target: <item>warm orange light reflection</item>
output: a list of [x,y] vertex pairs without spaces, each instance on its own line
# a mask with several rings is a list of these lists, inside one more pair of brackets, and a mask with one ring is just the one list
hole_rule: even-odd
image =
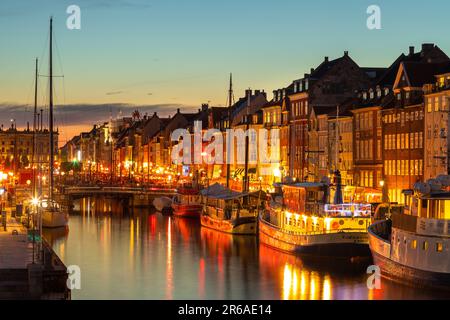
[[169,217],[167,221],[167,257],[166,262],[167,260],[166,267],[166,298],[169,299],[173,299],[173,271],[172,250],[172,218]]
[[300,258],[293,255],[286,254],[272,249],[261,244],[260,249],[260,261],[261,271],[267,273],[267,277],[279,277],[280,281],[280,297],[284,300],[317,300],[321,299],[328,300],[332,299],[333,284],[330,275],[321,273],[305,268]]

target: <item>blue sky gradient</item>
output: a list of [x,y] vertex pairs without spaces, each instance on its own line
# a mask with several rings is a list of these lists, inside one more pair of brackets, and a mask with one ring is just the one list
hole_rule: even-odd
[[[450,2],[445,0],[416,1],[356,0],[335,1],[271,0],[220,1],[212,0],[20,0],[0,2],[0,104],[32,104],[34,57],[41,57],[41,74],[47,74],[48,17],[53,14],[57,47],[55,56],[56,72],[65,76],[56,80],[56,100],[58,104],[92,104],[125,103],[141,105],[180,105],[195,106],[208,101],[215,105],[226,104],[227,84],[230,71],[234,76],[236,96],[240,96],[246,88],[272,90],[286,85],[320,63],[326,55],[331,59],[341,56],[346,49],[360,66],[387,66],[402,52],[407,52],[410,45],[415,45],[417,50],[423,42],[431,42],[440,46],[445,52],[450,53],[448,13],[450,9]],[[66,25],[66,9],[71,3],[81,7],[81,30],[67,30]],[[366,8],[373,4],[381,6],[382,30],[368,30]],[[41,78],[40,100],[45,103],[47,78]]]

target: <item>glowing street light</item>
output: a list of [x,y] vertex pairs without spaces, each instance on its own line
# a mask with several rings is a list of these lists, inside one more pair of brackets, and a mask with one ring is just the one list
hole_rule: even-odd
[[37,198],[33,198],[31,201],[32,205],[37,206],[39,204],[39,200]]

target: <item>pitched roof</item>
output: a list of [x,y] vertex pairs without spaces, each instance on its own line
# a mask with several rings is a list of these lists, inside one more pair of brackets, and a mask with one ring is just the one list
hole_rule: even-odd
[[425,84],[432,84],[436,82],[435,75],[445,72],[450,69],[450,62],[438,63],[434,64],[430,63],[418,62],[403,62],[402,65],[408,81],[409,85],[413,87],[421,87]]
[[317,106],[312,106],[312,109],[314,109],[314,113],[318,116],[319,115],[327,115],[331,113],[336,111],[337,107],[338,106],[328,106],[330,105],[325,106],[315,105]]

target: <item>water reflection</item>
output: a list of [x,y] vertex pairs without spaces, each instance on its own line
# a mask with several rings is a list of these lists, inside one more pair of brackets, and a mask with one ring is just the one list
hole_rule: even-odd
[[80,210],[71,215],[69,229],[45,230],[44,235],[67,265],[79,265],[82,273],[82,290],[72,292],[73,299],[296,299],[300,300],[319,299],[393,299],[440,298],[440,294],[402,286],[383,280],[383,290],[368,290],[366,284],[366,262],[358,264],[340,264],[335,261],[310,261],[280,252],[259,244],[255,237],[237,237],[217,232],[200,226],[198,221],[173,217],[165,217],[145,209],[125,209],[119,200],[104,198],[80,200],[75,206]]

